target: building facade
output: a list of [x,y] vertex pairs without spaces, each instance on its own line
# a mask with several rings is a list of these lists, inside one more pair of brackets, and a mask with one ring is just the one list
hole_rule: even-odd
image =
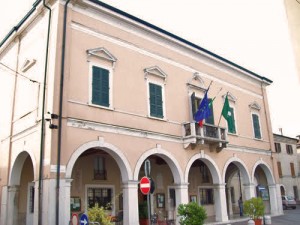
[[[106,207],[107,213],[113,216],[123,214],[123,225],[139,225],[139,207],[145,200],[139,189],[139,181],[145,174],[145,161],[150,162],[151,171],[149,175],[155,183],[155,189],[151,197],[151,212],[157,214],[159,219],[175,220],[178,225],[177,210],[178,204],[193,201],[204,206],[210,219],[220,222],[227,222],[238,212],[238,198],[245,200],[255,196],[263,197],[267,214],[277,215],[282,213],[280,193],[276,160],[272,156],[274,149],[266,89],[272,81],[164,30],[99,1],[91,0],[37,2],[25,17],[5,38],[0,45],[0,82],[6,92],[1,98],[5,116],[1,126],[1,166],[0,170],[1,204],[1,225],[68,224],[72,214],[85,212],[96,204]],[[208,99],[214,99],[211,106],[213,112],[201,127],[195,122],[193,116],[208,89]],[[229,100],[230,114],[235,120],[228,130],[228,124],[221,114],[226,94]]]
[[299,200],[300,189],[299,184],[299,165],[297,149],[297,145],[298,139],[292,138],[277,134],[274,134],[275,149],[276,153],[275,155],[277,159],[277,163],[278,169],[279,179],[281,186],[281,195],[285,195],[294,197],[298,202]]

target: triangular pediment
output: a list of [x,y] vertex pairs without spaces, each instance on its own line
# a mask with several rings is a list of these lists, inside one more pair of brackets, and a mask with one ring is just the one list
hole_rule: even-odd
[[159,77],[165,80],[167,78],[167,74],[160,68],[157,66],[152,66],[154,67],[145,68],[144,70],[146,78],[148,74],[154,75]]
[[261,108],[261,106],[256,102],[254,102],[250,104],[249,107],[256,110],[260,110]]
[[[237,98],[231,93],[229,92],[227,93],[228,99],[229,101],[236,102]],[[226,94],[225,93],[222,97],[225,99],[226,98]]]
[[193,73],[191,78],[188,81],[187,85],[194,90],[200,90],[204,92],[206,91],[204,80],[202,78],[200,73],[198,72],[194,72],[196,73]]
[[87,50],[87,54],[90,55],[100,58],[102,58],[110,61],[115,62],[117,61],[116,57],[113,56],[108,50],[103,47],[99,47],[101,48],[96,48]]

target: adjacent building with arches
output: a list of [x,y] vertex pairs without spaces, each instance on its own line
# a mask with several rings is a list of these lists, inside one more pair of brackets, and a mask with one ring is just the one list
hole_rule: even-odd
[[[272,81],[167,31],[104,3],[94,0],[37,1],[25,17],[5,38],[0,45],[0,81],[7,89],[3,108],[7,109],[1,126],[0,209],[1,225],[38,225],[68,224],[73,213],[83,213],[96,204],[105,207],[109,215],[121,218],[124,225],[139,225],[139,207],[145,200],[139,189],[139,180],[145,175],[144,162],[149,159],[151,167],[150,176],[156,188],[151,195],[151,212],[157,214],[160,220],[174,220],[178,225],[177,208],[179,204],[194,201],[205,207],[210,221],[227,222],[239,213],[238,198],[245,200],[255,196],[263,197],[267,214],[275,215],[282,214],[280,187],[278,181],[277,162],[271,155],[275,151],[266,90]],[[208,99],[214,99],[211,106],[213,114],[200,126],[194,120],[193,116],[208,87]],[[220,115],[227,95],[234,124],[229,129],[227,121]]]

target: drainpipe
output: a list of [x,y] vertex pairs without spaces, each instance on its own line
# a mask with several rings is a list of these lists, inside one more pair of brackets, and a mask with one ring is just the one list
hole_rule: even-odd
[[57,166],[56,187],[56,225],[59,225],[59,212],[60,182],[60,172],[61,150],[62,130],[62,119],[63,101],[64,81],[65,60],[66,37],[67,14],[67,8],[70,1],[71,0],[67,0],[64,7],[63,29],[62,45],[61,66],[60,86],[59,107],[59,111],[58,116],[59,114],[58,123],[58,136],[57,157]]
[[43,177],[43,170],[44,162],[43,164],[44,158],[44,152],[45,132],[45,112],[46,92],[47,75],[48,63],[48,58],[49,46],[50,32],[51,18],[51,14],[52,12],[50,7],[46,5],[45,0],[43,0],[43,4],[46,9],[48,9],[49,13],[48,24],[47,36],[46,47],[45,61],[44,72],[43,91],[42,98],[42,110],[41,127],[40,148],[40,163],[39,170],[38,191],[38,225],[42,225],[42,208],[43,198],[42,200],[43,194],[43,185],[42,181]]

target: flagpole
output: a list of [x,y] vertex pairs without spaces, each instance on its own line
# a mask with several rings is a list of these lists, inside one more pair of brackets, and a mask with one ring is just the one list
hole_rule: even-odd
[[213,81],[212,79],[206,91],[208,91],[210,87],[213,82]]
[[[218,128],[222,117],[222,113],[222,111],[220,116],[219,120],[218,125]],[[228,92],[227,91],[225,99],[228,95]],[[222,109],[223,112],[224,103]]]

